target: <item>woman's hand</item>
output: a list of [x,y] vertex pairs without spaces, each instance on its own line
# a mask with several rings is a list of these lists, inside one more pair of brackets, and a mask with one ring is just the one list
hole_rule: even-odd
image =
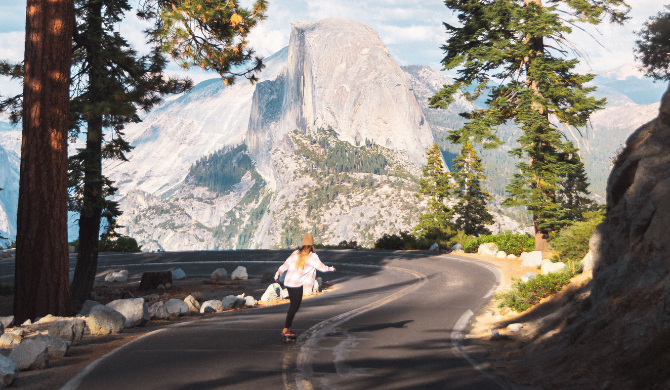
[[336,267],[331,267],[333,268],[333,272],[337,272],[335,268]]
[[276,278],[273,280],[277,283],[278,283],[278,279]]

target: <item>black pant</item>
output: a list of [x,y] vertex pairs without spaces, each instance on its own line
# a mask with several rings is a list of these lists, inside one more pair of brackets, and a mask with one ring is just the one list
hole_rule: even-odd
[[293,319],[299,308],[300,307],[303,295],[303,287],[294,288],[290,287],[286,287],[288,291],[290,302],[289,310],[286,317],[285,328],[290,328],[292,324]]

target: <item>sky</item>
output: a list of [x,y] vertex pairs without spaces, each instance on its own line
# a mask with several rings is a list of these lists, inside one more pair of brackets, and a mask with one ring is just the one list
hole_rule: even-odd
[[[261,22],[250,35],[249,40],[258,55],[269,56],[288,44],[291,21],[315,21],[330,17],[343,17],[357,20],[368,24],[375,29],[384,43],[400,65],[420,64],[440,68],[440,62],[444,55],[441,48],[446,38],[443,22],[456,23],[456,19],[440,0],[340,0],[336,1],[314,0],[268,0],[267,19]],[[637,38],[635,33],[649,17],[661,11],[664,4],[670,5],[670,0],[629,0],[631,19],[622,26],[604,23],[596,27],[584,26],[587,32],[575,31],[570,39],[589,56],[579,64],[578,71],[591,71],[599,72],[624,67],[630,75],[634,61],[634,43]],[[19,61],[23,58],[25,22],[25,0],[0,0],[0,59]],[[146,47],[142,31],[146,26],[129,12],[119,28],[122,34],[139,51]],[[194,70],[184,73],[172,62],[167,72],[176,75],[187,75],[197,82],[216,77],[216,73]],[[0,76],[0,95],[6,96],[21,92],[21,85]],[[251,4],[252,0],[241,0],[242,4]]]

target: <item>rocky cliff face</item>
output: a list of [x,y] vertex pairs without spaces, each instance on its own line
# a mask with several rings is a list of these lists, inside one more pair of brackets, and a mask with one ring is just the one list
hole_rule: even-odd
[[364,145],[366,140],[395,151],[413,164],[422,165],[425,158],[424,152],[434,142],[430,128],[413,93],[411,84],[403,70],[399,67],[373,29],[368,25],[348,19],[331,18],[312,23],[293,22],[285,70],[274,79],[259,84],[255,91],[247,141],[247,145],[261,175],[273,185],[275,181],[268,152],[272,150],[275,142],[294,130],[304,133],[313,133],[320,129],[333,128],[339,139],[354,145]]
[[[355,240],[368,245],[384,233],[411,230],[425,204],[417,204],[414,195],[427,148],[434,142],[431,130],[413,93],[410,81],[390,55],[373,29],[363,23],[334,18],[312,23],[294,22],[289,46],[268,59],[259,82],[253,87],[241,81],[231,88],[223,88],[219,80],[200,84],[195,90],[173,99],[151,114],[140,124],[128,128],[127,134],[135,148],[130,154],[130,163],[108,166],[120,188],[121,206],[125,213],[118,222],[127,227],[125,233],[137,237],[146,249],[201,249],[293,246],[302,233],[312,230],[321,242],[335,244],[342,240]],[[255,166],[234,186],[224,191],[214,190],[222,175],[207,166],[221,163],[210,159],[201,166],[199,175],[189,177],[189,170],[198,159],[243,143]]]
[[[629,320],[622,332],[622,338],[634,339],[645,333],[654,333],[667,328],[670,322],[670,240],[667,235],[670,230],[670,93],[666,92],[660,107],[658,118],[642,126],[629,137],[623,150],[617,158],[607,184],[607,218],[599,227],[592,249],[596,266],[594,270],[594,285],[592,293],[593,307],[589,313],[592,318],[616,318],[625,315]],[[628,300],[627,305],[611,305],[621,299]]]

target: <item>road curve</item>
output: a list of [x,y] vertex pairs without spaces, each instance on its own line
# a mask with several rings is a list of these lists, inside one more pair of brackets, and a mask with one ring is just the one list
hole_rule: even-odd
[[[320,274],[336,286],[333,290],[304,301],[292,327],[299,336],[297,343],[285,344],[279,334],[284,322],[287,304],[219,314],[162,329],[130,342],[91,364],[62,388],[67,390],[82,389],[264,389],[505,389],[505,384],[475,368],[459,352],[457,346],[459,331],[468,315],[482,306],[489,298],[498,281],[495,271],[469,259],[423,252],[345,251],[318,251],[324,264],[337,266],[338,273]],[[163,265],[163,269],[175,267],[176,262],[190,275],[215,264],[246,265],[251,275],[257,274],[271,266],[278,266],[287,255],[287,251],[227,251],[153,254],[118,257],[103,264],[104,270],[124,267],[142,269],[131,264]]]

